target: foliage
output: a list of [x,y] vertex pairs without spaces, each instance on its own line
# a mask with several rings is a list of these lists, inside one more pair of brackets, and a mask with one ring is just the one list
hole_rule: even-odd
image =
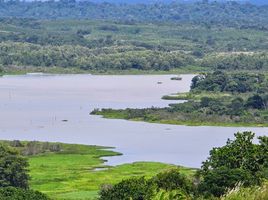
[[[150,179],[146,179],[143,177],[137,178],[137,177],[121,181],[120,183],[113,185],[104,185],[101,189],[99,199],[148,199],[157,200],[161,199],[168,200],[175,199],[179,200],[184,199],[222,199],[234,198],[234,191],[238,188],[242,191],[253,191],[253,193],[256,197],[256,193],[252,188],[262,187],[266,188],[264,182],[265,174],[264,172],[267,168],[267,157],[268,153],[267,148],[268,142],[268,136],[259,137],[259,143],[257,144],[253,143],[253,141],[255,134],[251,132],[238,133],[235,134],[235,139],[233,140],[228,139],[226,145],[222,147],[214,148],[210,151],[210,155],[208,159],[204,161],[201,169],[196,173],[196,177],[190,179],[180,173],[180,169],[173,169],[161,172]],[[259,196],[261,200],[265,200],[261,197],[267,196],[267,191],[261,191]],[[194,189],[194,185],[198,188],[198,194]],[[249,196],[249,194],[244,194]]]
[[189,178],[181,174],[181,170],[179,168],[175,169],[175,168],[170,170],[161,172],[155,176],[150,179],[144,179],[144,177],[127,179],[122,181],[114,186],[110,185],[105,185],[101,188],[100,193],[100,200],[108,200],[119,199],[117,200],[131,199],[135,200],[144,199],[156,200],[160,199],[173,200],[190,199],[190,194],[193,194],[192,184]]
[[238,53],[234,54],[230,53],[231,54],[213,55],[209,55],[205,57],[204,58],[201,63],[201,66],[206,67],[212,68],[215,70],[260,70],[267,69],[268,65],[268,58],[267,53],[263,52],[264,53],[254,53],[250,52],[252,53]]
[[21,189],[19,188],[10,187],[6,187],[4,188],[0,188],[0,199],[3,200],[39,200],[48,200],[49,198],[45,195],[37,191]]
[[163,189],[167,191],[171,191],[173,190],[180,189],[188,194],[192,192],[193,190],[192,185],[190,181],[185,175],[181,174],[180,169],[170,169],[172,170],[162,172],[156,175],[152,180],[157,186],[158,188]]
[[162,190],[158,191],[152,199],[153,200],[189,200],[192,198],[190,197],[184,192],[180,190],[173,190],[171,191]]
[[225,146],[217,148],[213,148],[210,152],[209,158],[203,163],[202,168],[200,172],[202,174],[203,178],[199,187],[199,190],[204,193],[210,193],[216,196],[220,196],[227,192],[229,188],[230,189],[234,188],[236,184],[240,183],[245,186],[250,186],[261,183],[264,176],[263,172],[266,167],[263,163],[267,163],[267,156],[268,151],[263,152],[262,146],[261,144],[267,142],[267,137],[259,138],[260,144],[254,144],[253,141],[255,134],[251,132],[247,132],[239,133],[239,132],[235,134],[235,140],[228,140]]
[[220,167],[214,170],[209,170],[207,174],[204,176],[204,180],[202,181],[198,187],[199,193],[207,197],[212,195],[215,196],[219,197],[223,195],[229,190],[236,187],[239,183],[243,182],[243,186],[247,187],[251,186],[251,179],[255,179],[254,178],[250,173],[245,170],[239,168],[233,169],[232,169],[225,167]]
[[27,170],[28,164],[27,159],[26,159],[19,155],[17,151],[9,147],[2,145],[0,145],[0,187],[6,187],[10,186],[15,187],[26,189],[28,188],[28,183],[29,179],[28,172],[28,168]]
[[[200,3],[190,4],[184,4],[176,3],[164,5],[137,5],[97,4],[86,2],[66,2],[61,1],[49,2],[17,2],[1,2],[0,13],[4,17],[0,19],[0,65],[4,66],[4,73],[19,69],[34,67],[33,70],[43,70],[47,67],[77,68],[76,69],[104,72],[111,70],[159,70],[166,71],[178,68],[185,72],[193,66],[197,66],[203,70],[214,69],[231,70],[267,70],[267,43],[268,33],[265,29],[267,17],[260,16],[264,21],[252,17],[252,11],[267,9],[264,7],[259,7],[250,5],[226,3],[216,3],[204,4]],[[89,21],[87,15],[98,15],[103,12],[108,13],[116,18],[102,16],[96,18],[92,16]],[[216,19],[221,18],[232,18],[229,22],[225,20],[219,24]],[[121,10],[116,15],[109,9]],[[241,18],[233,14],[234,11],[241,13]],[[134,14],[118,17],[125,12]],[[239,10],[233,10],[233,8],[246,9],[243,13]],[[213,16],[216,9],[218,9],[217,17]],[[87,13],[80,10],[91,9]],[[145,12],[142,16],[135,12]],[[128,18],[144,18],[138,20]],[[29,18],[21,17],[26,14]],[[20,17],[6,17],[11,15]],[[76,17],[67,17],[75,14]],[[182,16],[183,12],[189,13]],[[265,15],[258,12],[257,15]],[[169,16],[175,13],[175,17]],[[102,17],[106,20],[98,20]],[[16,6],[20,7],[15,11]],[[81,9],[77,10],[80,5]]]
[[[189,22],[195,24],[204,24],[209,27],[216,25],[237,27],[246,29],[247,28],[254,28],[262,30],[267,30],[267,6],[257,6],[249,4],[242,4],[234,2],[214,2],[210,3],[206,2],[202,3],[199,2],[186,4],[173,2],[168,4],[124,4],[100,3],[95,3],[84,1],[68,1],[62,0],[60,1],[31,2],[13,1],[0,1],[0,17],[17,17],[26,18],[49,19],[64,19],[68,18],[75,19],[75,18],[82,19],[104,19],[119,20],[128,24],[132,24],[138,21],[153,22],[171,22],[182,23]],[[211,39],[207,42],[214,43]]]
[[106,53],[94,52],[87,48],[78,46],[43,46],[30,44],[16,43],[1,43],[0,48],[1,52],[0,57],[0,64],[7,66],[13,65],[18,66],[36,66],[51,67],[55,66],[67,68],[68,67],[75,67],[87,70],[124,70],[128,69],[149,70],[171,70],[169,69],[184,67],[194,63],[193,58],[182,53],[170,53],[158,51],[145,50],[141,51],[134,51],[120,52],[111,50],[110,54],[107,50]]
[[267,80],[263,74],[238,73],[232,74],[228,74],[221,71],[214,71],[216,72],[205,74],[207,75],[199,75],[193,78],[191,88],[192,91],[206,91],[223,92],[242,93],[253,92],[257,92],[262,93],[267,92],[268,81]]
[[138,200],[142,199],[145,200],[149,200],[153,198],[155,188],[154,185],[152,185],[143,177],[139,178],[133,178],[126,180],[124,180],[117,184],[113,186],[107,187],[108,186],[102,187],[102,188],[100,192],[100,200],[122,200],[129,199]]

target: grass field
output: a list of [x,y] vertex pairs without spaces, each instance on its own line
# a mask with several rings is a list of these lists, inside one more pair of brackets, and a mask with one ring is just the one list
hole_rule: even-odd
[[[153,162],[140,162],[120,165],[115,167],[105,166],[104,161],[101,157],[105,156],[119,156],[121,154],[108,147],[91,146],[83,145],[68,144],[56,143],[60,145],[60,151],[54,152],[47,150],[44,152],[29,156],[29,170],[31,178],[30,184],[31,188],[43,192],[48,195],[53,199],[93,199],[97,197],[99,188],[102,184],[113,184],[130,177],[137,176],[145,176],[149,178],[163,170],[173,168],[178,166]],[[196,171],[194,170],[181,167],[181,172],[191,176]],[[25,148],[29,148],[28,142],[22,142],[23,146],[16,148],[22,152],[25,152]],[[45,143],[37,142],[36,143],[35,147],[41,149]],[[9,144],[8,140],[3,143]],[[56,144],[54,143],[48,143],[51,144]],[[106,168],[103,170],[99,169]]]

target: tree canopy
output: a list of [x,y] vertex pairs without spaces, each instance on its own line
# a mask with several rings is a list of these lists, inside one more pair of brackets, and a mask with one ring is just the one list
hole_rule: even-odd
[[23,157],[15,150],[9,147],[2,145],[0,145],[0,187],[6,187],[10,186],[15,187],[26,189],[30,186],[29,185],[28,180],[29,182],[28,168],[27,170],[28,164],[27,159]]

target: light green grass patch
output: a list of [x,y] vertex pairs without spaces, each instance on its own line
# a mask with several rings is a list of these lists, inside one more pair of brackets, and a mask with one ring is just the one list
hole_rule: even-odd
[[[31,182],[30,181],[31,188],[45,193],[54,199],[91,199],[96,197],[99,189],[102,184],[114,184],[119,182],[123,179],[126,179],[135,176],[144,176],[149,178],[164,170],[176,167],[175,165],[153,162],[137,162],[129,164],[125,164],[114,167],[105,166],[101,157],[106,156],[110,156],[121,155],[104,147],[68,144],[61,144],[63,149],[57,153],[52,153],[50,152],[39,155],[29,157]],[[195,170],[181,167],[181,173],[191,176],[194,174]],[[97,171],[93,170],[100,167],[107,167],[107,170]]]

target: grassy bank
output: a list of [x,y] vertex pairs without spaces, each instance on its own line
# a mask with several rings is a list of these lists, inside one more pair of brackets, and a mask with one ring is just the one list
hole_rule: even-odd
[[[195,93],[187,92],[185,93],[179,93],[172,95],[166,95],[162,97],[162,99],[167,100],[191,100],[200,101],[202,98],[207,97],[215,99],[222,98],[228,98],[232,96],[230,93],[213,92],[209,92]],[[244,96],[246,96],[245,94]]]
[[[31,179],[31,188],[42,192],[54,199],[91,199],[97,196],[99,188],[102,184],[114,184],[124,179],[135,176],[142,176],[151,177],[163,170],[175,167],[174,165],[152,162],[138,162],[129,164],[125,164],[114,167],[106,166],[104,160],[100,157],[107,156],[117,156],[121,154],[108,147],[68,144],[56,143],[26,142],[21,142],[16,148],[29,158],[29,168]],[[182,173],[189,175],[193,174],[194,170],[183,168],[181,168]],[[14,144],[4,140],[4,143],[15,146]]]
[[232,127],[268,127],[268,123],[258,123],[238,122],[226,122],[206,121],[206,119],[203,120],[205,121],[192,120],[188,120],[164,119],[158,119],[157,117],[158,115],[153,116],[153,114],[147,116],[141,117],[132,117],[134,118],[129,117],[129,115],[128,111],[120,110],[104,109],[94,113],[94,114],[101,115],[105,118],[110,119],[122,119],[134,121],[141,121],[151,123],[169,124],[174,125],[198,126],[211,126]]

